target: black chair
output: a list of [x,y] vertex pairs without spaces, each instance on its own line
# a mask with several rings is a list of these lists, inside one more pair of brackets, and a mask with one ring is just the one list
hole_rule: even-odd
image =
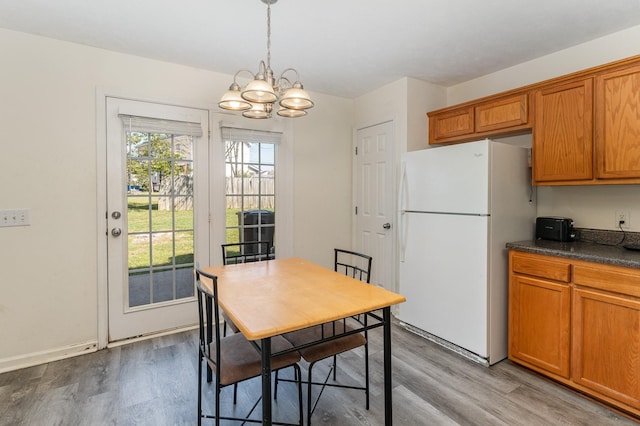
[[[221,337],[220,328],[220,311],[218,303],[217,277],[206,273],[196,268],[196,282],[198,294],[199,329],[198,408],[198,424],[200,426],[203,418],[215,419],[215,424],[219,425],[221,420],[227,420],[260,423],[261,420],[248,419],[260,401],[260,399],[255,403],[245,418],[229,417],[220,415],[220,391],[223,387],[261,376],[262,372],[261,356],[252,343],[245,339],[243,335],[239,333],[226,337]],[[303,424],[301,372],[299,367],[300,355],[296,350],[275,356],[271,359],[272,370],[277,372],[282,368],[294,367],[294,380],[298,385],[299,425]],[[203,414],[202,405],[202,388],[203,360],[215,375],[215,415]],[[271,338],[272,351],[275,353],[292,349],[292,345],[281,336]],[[208,291],[202,284],[203,278],[211,283],[212,291]],[[293,425],[292,423],[277,423],[272,424]],[[236,393],[234,388],[234,405],[236,402]],[[212,381],[211,377],[207,377],[207,381]]]
[[[312,345],[298,350],[304,360],[309,363],[307,385],[307,425],[311,425],[311,416],[326,386],[331,386],[361,390],[365,390],[366,404],[366,409],[369,410],[369,368],[367,331],[363,333],[356,333]],[[363,346],[364,346],[365,358],[365,386],[350,386],[339,384],[328,383],[329,378],[333,372],[333,380],[336,381],[336,363],[338,354]],[[342,249],[335,249],[334,270],[368,283],[370,280],[372,257],[364,254]],[[296,347],[306,345],[333,336],[352,331],[353,327],[349,325],[345,319],[284,334],[283,336]],[[312,371],[315,364],[319,361],[333,356],[333,363],[324,381],[320,382],[312,382]],[[312,404],[312,385],[318,385],[322,386],[314,403]],[[359,316],[352,318],[362,325],[367,326],[367,315],[363,315],[365,321],[361,321]],[[276,373],[276,383],[279,377]]]
[[[221,245],[222,251],[223,265],[253,262],[269,260],[274,258],[272,241],[251,241],[249,242],[226,243]],[[223,336],[226,336],[228,327],[236,334],[238,329],[228,316],[222,311],[222,316],[224,321]]]
[[274,259],[273,248],[272,241],[250,241],[248,242],[243,242],[222,244],[222,256],[224,265],[232,264],[253,262]]

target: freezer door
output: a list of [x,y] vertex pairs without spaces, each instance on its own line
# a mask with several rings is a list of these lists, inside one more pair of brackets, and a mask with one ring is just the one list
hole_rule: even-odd
[[485,216],[472,216],[414,213],[405,213],[403,218],[405,227],[402,233],[400,272],[400,292],[408,300],[399,306],[399,318],[407,323],[466,349],[483,357],[488,357],[487,299],[488,270],[487,244],[489,218]]
[[428,149],[406,153],[403,157],[402,168],[400,210],[467,213],[476,214],[489,214],[489,140]]

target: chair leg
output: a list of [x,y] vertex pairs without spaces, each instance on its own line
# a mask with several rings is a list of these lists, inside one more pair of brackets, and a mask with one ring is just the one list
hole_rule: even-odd
[[312,369],[314,365],[314,363],[310,363],[308,369],[308,378],[307,401],[307,426],[311,426],[312,404]]
[[202,375],[203,371],[202,366],[202,357],[199,350],[198,356],[199,360],[198,362],[199,366],[198,371],[198,418],[197,422],[198,426],[201,426],[202,420]]
[[334,355],[333,358],[333,380],[336,381],[337,379],[337,355]]
[[299,409],[299,426],[303,426],[303,413],[302,390],[301,371],[298,364],[294,364],[294,370],[295,378],[297,382],[298,391]]
[[369,410],[369,398],[370,400],[369,393],[369,363],[368,338],[364,348],[365,352],[365,382],[366,404],[366,409]]
[[233,401],[233,404],[236,405],[237,401],[237,388],[238,384],[236,383],[234,383]]
[[274,400],[277,400],[278,382],[279,375],[279,371],[278,369],[275,373],[274,393],[273,396]]
[[219,382],[216,374],[216,379],[215,400],[215,425],[218,426],[220,425],[220,391]]

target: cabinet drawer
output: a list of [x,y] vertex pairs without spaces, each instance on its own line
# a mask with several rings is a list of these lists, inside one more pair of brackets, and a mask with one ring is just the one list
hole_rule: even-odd
[[580,285],[623,294],[631,296],[640,297],[640,270],[629,268],[619,267],[607,265],[600,265],[594,266],[583,264],[576,264],[574,267],[574,283]]
[[511,270],[516,273],[529,275],[567,283],[571,281],[571,267],[570,263],[559,260],[551,259],[549,257],[511,251]]

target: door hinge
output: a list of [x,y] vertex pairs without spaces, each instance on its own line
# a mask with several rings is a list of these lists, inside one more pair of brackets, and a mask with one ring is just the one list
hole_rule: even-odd
[[355,150],[355,155],[358,155],[358,148],[356,145]]
[[358,208],[356,205],[355,210],[355,215],[359,214],[358,213]]

